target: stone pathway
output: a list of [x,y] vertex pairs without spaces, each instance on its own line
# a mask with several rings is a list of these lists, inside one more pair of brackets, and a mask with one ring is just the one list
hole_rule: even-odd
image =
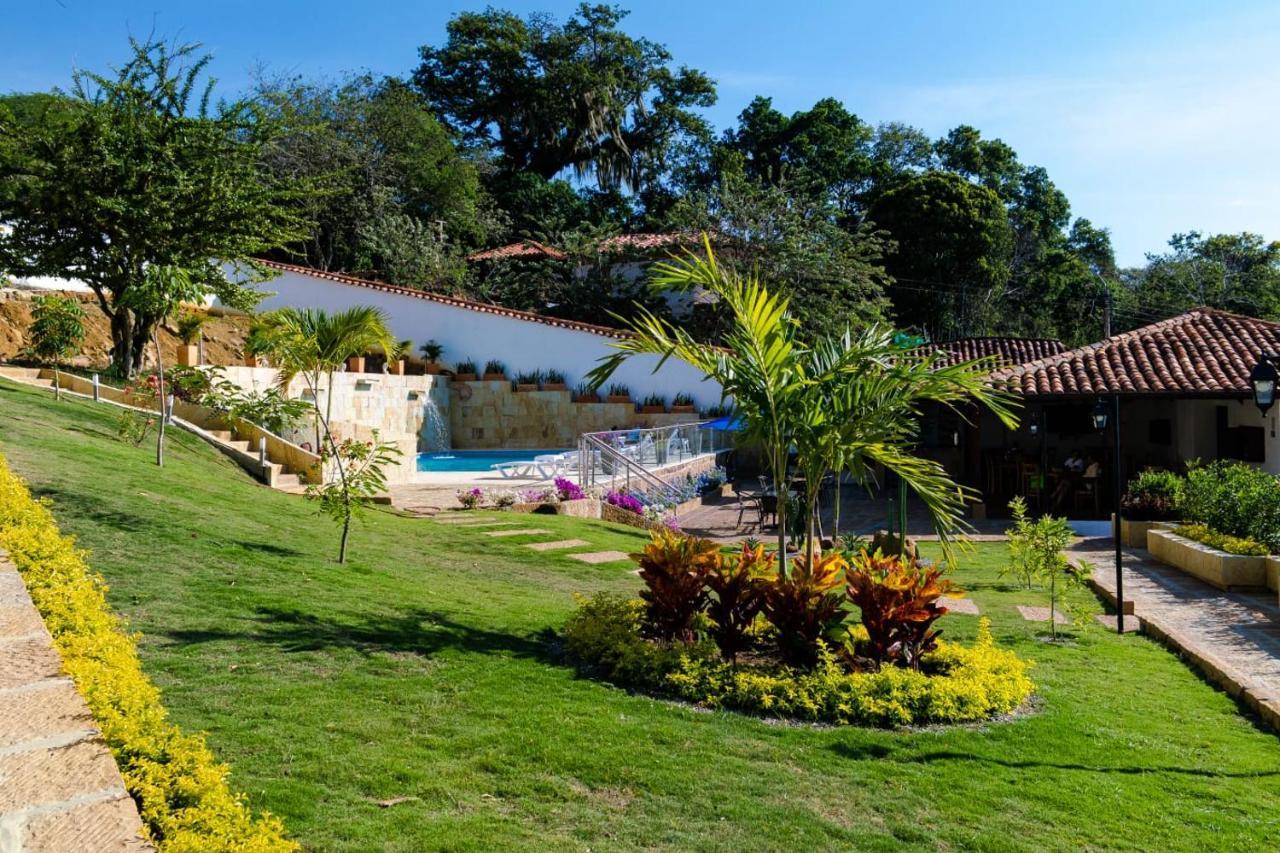
[[141,837],[142,825],[133,801],[126,791],[114,759],[100,737],[88,709],[69,678],[63,676],[60,658],[16,570],[0,551],[0,851],[141,851],[154,849]]
[[589,545],[590,543],[585,540],[577,539],[570,539],[547,542],[526,543],[524,547],[537,551],[547,551],[578,547]]
[[627,553],[619,551],[601,551],[599,552],[593,552],[569,554],[568,557],[589,564],[598,564],[612,562],[629,561],[630,557]]
[[968,598],[962,598],[956,599],[950,598],[946,598],[941,601],[942,605],[947,607],[949,612],[953,614],[980,615],[980,611],[976,603],[972,600]]
[[532,535],[543,535],[552,533],[549,530],[537,528],[516,528],[518,529],[491,531],[482,531],[483,535],[491,537],[502,537]]
[[[1143,631],[1179,652],[1215,683],[1256,713],[1269,725],[1280,730],[1280,609],[1275,591],[1220,591],[1174,568],[1155,562],[1145,550],[1126,549],[1123,556],[1124,595]],[[1094,587],[1114,605],[1115,585],[1113,546],[1111,538],[1083,539],[1072,548],[1069,557],[1088,560],[1094,565]]]
[[[1018,605],[1017,609],[1024,619],[1031,622],[1048,623],[1050,616],[1050,608],[1039,606]],[[1055,622],[1060,625],[1068,624],[1070,620],[1066,616],[1060,612],[1055,610],[1053,614]]]

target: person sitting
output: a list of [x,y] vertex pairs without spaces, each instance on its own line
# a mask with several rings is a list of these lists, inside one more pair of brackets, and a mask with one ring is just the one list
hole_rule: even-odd
[[1063,467],[1067,472],[1076,474],[1084,472],[1085,467],[1085,461],[1078,452],[1073,451],[1064,462]]

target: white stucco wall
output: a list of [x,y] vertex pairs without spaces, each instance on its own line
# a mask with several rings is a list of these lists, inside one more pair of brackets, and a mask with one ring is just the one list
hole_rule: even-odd
[[[565,373],[570,386],[577,384],[602,356],[608,355],[615,340],[601,335],[447,305],[406,294],[382,291],[287,271],[259,288],[271,294],[258,307],[263,311],[286,306],[320,308],[331,312],[365,304],[384,310],[396,339],[410,339],[415,348],[431,339],[445,347],[444,362],[450,365],[469,358],[481,368],[488,359],[502,360],[510,374],[531,369],[557,369]],[[639,355],[625,363],[610,381],[628,386],[635,401],[649,394],[661,394],[669,401],[676,393],[687,392],[704,408],[721,402],[719,385],[704,381],[701,374],[687,363],[670,360],[655,374],[658,358]],[[600,317],[598,322],[605,325],[609,318]]]

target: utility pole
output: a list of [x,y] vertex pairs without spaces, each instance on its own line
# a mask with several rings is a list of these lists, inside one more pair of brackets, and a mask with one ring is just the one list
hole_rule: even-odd
[[1103,333],[1104,339],[1109,339],[1112,335],[1112,296],[1110,288],[1106,286],[1104,280],[1104,316],[1103,320],[1104,326]]

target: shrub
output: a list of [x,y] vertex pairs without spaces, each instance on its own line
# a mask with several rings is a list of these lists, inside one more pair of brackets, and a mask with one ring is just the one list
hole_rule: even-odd
[[833,552],[825,556],[798,557],[793,560],[787,576],[775,576],[766,590],[764,610],[768,619],[776,630],[780,655],[785,662],[793,666],[810,667],[817,661],[820,640],[839,625],[846,615],[841,594],[837,591],[842,582],[842,572],[847,566],[841,554]]
[[666,399],[662,395],[656,394],[650,394],[643,399],[641,405],[646,407],[651,406],[660,406],[664,408],[666,407]]
[[606,503],[637,514],[642,514],[644,510],[644,505],[640,499],[630,493],[618,491],[613,491],[606,494],[605,499]]
[[178,336],[185,345],[197,345],[201,338],[203,327],[212,319],[209,315],[204,313],[186,312],[180,316],[176,322]]
[[745,544],[740,551],[732,555],[718,554],[716,560],[708,568],[705,578],[706,585],[714,594],[707,607],[707,614],[713,624],[711,634],[723,657],[731,662],[736,661],[738,654],[748,647],[748,632],[764,606],[764,596],[774,569],[775,555],[766,552],[762,544]]
[[675,394],[672,400],[672,406],[691,406],[695,405],[694,398],[690,394],[683,392]]
[[693,641],[695,620],[705,607],[708,595],[705,583],[706,572],[716,559],[718,546],[712,541],[682,536],[667,530],[653,532],[650,541],[641,553],[631,555],[640,567],[639,575],[646,588],[639,593],[646,606],[644,618],[644,634],[657,639],[689,642]]
[[1280,553],[1280,478],[1243,463],[1220,462],[1205,466],[1193,465],[1188,472],[1182,498],[1182,517],[1188,522],[1199,522],[1218,532],[1241,538],[1252,538],[1263,544],[1273,553]]
[[948,612],[946,607],[938,603],[942,597],[957,591],[951,582],[941,578],[941,570],[901,560],[896,556],[885,557],[878,552],[873,555],[863,551],[850,565],[846,573],[846,596],[861,609],[861,621],[868,634],[867,648],[877,666],[887,663],[900,663],[911,669],[920,669],[923,655],[936,649],[939,631],[932,628],[933,623]]
[[615,383],[608,386],[606,393],[609,396],[630,397],[630,389],[625,385]]
[[588,383],[580,383],[573,388],[573,396],[579,398],[590,398],[594,397],[598,398],[598,389]]
[[531,371],[524,371],[517,373],[513,381],[517,385],[531,385],[536,386],[540,385],[543,380],[543,373],[539,370],[533,370]]
[[968,647],[943,643],[927,658],[925,671],[887,667],[875,673],[847,673],[826,646],[821,646],[817,667],[808,671],[782,666],[733,665],[716,660],[715,649],[707,644],[676,645],[647,642],[642,635],[644,603],[605,593],[580,600],[564,631],[568,655],[610,680],[666,693],[708,707],[834,723],[885,726],[971,722],[1014,711],[1025,702],[1035,688],[1027,674],[1030,664],[994,644],[987,619],[981,619],[976,642]]
[[1045,515],[1034,521],[1027,516],[1025,502],[1019,497],[1009,503],[1016,524],[1008,531],[1011,564],[1000,573],[1013,572],[1024,580],[1026,587],[1030,589],[1033,579],[1047,580],[1049,592],[1049,620],[1053,637],[1057,636],[1057,622],[1055,617],[1060,597],[1059,586],[1082,585],[1091,573],[1091,566],[1084,562],[1072,564],[1063,552],[1074,536],[1066,518]]
[[484,491],[480,488],[474,488],[457,490],[456,495],[457,499],[464,509],[469,510],[476,509],[483,503],[484,497]]
[[285,837],[281,821],[266,814],[255,819],[241,796],[226,786],[227,768],[217,762],[201,736],[184,734],[168,719],[157,689],[144,674],[132,637],[107,604],[103,580],[90,572],[71,538],[60,535],[48,507],[32,499],[24,483],[0,460],[0,545],[8,550],[48,628],[68,673],[85,699],[136,803],[149,836],[164,851],[240,850],[245,851],[291,851],[299,848]]
[[506,374],[506,365],[502,362],[498,360],[490,360],[485,363],[483,374]]
[[584,499],[586,496],[581,487],[572,481],[562,477],[556,477],[553,482],[559,499],[563,501]]
[[1122,501],[1123,515],[1130,520],[1148,521],[1170,520],[1178,517],[1184,485],[1183,477],[1168,471],[1144,471],[1130,481]]
[[543,372],[542,379],[545,384],[564,384],[566,381],[566,375],[560,370],[550,369]]
[[1202,523],[1180,525],[1172,531],[1179,535],[1231,554],[1247,556],[1266,556],[1272,552],[1266,545],[1248,537],[1238,537],[1215,531]]
[[472,375],[477,375],[477,364],[471,360],[463,360],[455,364],[454,370],[455,374]]

